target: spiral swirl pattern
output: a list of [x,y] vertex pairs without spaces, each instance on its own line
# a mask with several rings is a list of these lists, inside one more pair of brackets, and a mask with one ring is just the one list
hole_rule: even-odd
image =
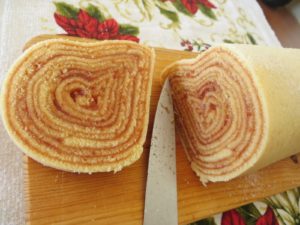
[[147,129],[154,58],[154,53],[150,48],[127,41],[79,41],[58,39],[43,41],[28,49],[9,71],[3,91],[3,115],[6,127],[10,135],[25,153],[45,165],[64,170],[78,172],[118,171],[137,160],[142,152]]
[[248,169],[253,164],[263,138],[265,129],[264,125],[265,119],[259,93],[251,73],[235,55],[225,48],[221,48],[216,47],[202,54],[195,59],[180,62],[168,68],[166,72],[170,77],[170,82],[176,113],[177,111],[177,119],[185,149],[193,169],[203,182],[212,181],[222,181],[231,179],[239,175]]

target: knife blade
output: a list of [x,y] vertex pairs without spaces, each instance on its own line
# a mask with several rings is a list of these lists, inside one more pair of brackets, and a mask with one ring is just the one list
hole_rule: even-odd
[[149,156],[148,171],[145,197],[144,218],[144,225],[178,225],[177,198],[176,162],[176,150],[175,131],[174,114],[172,100],[170,93],[170,86],[168,80],[165,81],[159,100],[155,116]]

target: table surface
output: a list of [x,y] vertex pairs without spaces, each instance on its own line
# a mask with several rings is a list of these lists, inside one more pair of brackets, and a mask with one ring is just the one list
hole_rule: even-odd
[[[92,175],[84,174],[69,173],[45,167],[29,158],[26,162],[26,188],[27,218],[28,224],[34,225],[47,224],[118,224],[127,225],[142,224],[146,175],[151,132],[148,132],[148,136],[143,154],[140,160],[117,174],[109,173],[97,173]],[[191,169],[178,138],[177,139],[177,172],[179,224],[185,224],[246,204],[300,185],[300,165],[288,158],[252,174],[235,179],[228,182],[209,183],[207,188],[201,185],[198,178]],[[195,57],[196,53],[156,48],[156,59],[153,82],[150,115],[149,129],[152,130],[154,114],[162,85],[162,80],[159,75],[164,68],[171,63],[180,59]],[[45,35],[34,38],[27,46],[44,39],[51,38],[57,38],[58,36]],[[300,153],[297,158],[300,160]],[[68,37],[70,39],[79,39]]]
[[300,48],[300,25],[296,19],[288,9],[284,7],[275,8],[275,9],[269,7],[262,3],[262,0],[259,0],[258,2],[263,10],[267,20],[271,26],[281,43],[284,47],[287,47]]

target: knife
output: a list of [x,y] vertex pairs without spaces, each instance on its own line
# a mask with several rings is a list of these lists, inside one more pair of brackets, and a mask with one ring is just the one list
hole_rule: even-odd
[[175,131],[174,114],[172,100],[170,93],[170,87],[169,82],[167,79],[163,87],[159,100],[155,116],[149,157],[147,181],[146,188],[144,214],[144,225],[178,225],[177,197],[176,163],[176,152]]

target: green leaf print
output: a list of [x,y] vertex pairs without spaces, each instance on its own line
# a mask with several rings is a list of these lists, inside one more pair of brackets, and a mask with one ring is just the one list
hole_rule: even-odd
[[243,35],[242,34],[239,40],[237,40],[223,39],[223,42],[225,43],[234,44],[232,43],[241,44],[251,44],[256,45],[257,43],[253,36],[249,33],[248,32],[246,33]]
[[246,225],[255,225],[257,220],[261,215],[257,208],[256,207],[253,203],[246,205],[236,209],[242,216],[245,220],[246,221]]
[[129,24],[120,24],[119,27],[119,33],[121,34],[128,35],[137,36],[139,33],[139,28],[131,25]]
[[216,225],[216,223],[213,217],[209,217],[211,218],[204,219],[190,224],[188,225]]
[[105,21],[105,17],[104,16],[97,7],[91,4],[89,4],[85,9],[88,13],[91,16],[97,19],[101,22]]
[[251,44],[256,45],[257,43],[253,36],[249,33],[246,34],[248,38],[249,39]]
[[173,3],[173,4],[178,11],[183,13],[184,14],[188,16],[192,16],[194,15],[190,13],[184,6],[181,2],[180,0],[175,0]]
[[152,20],[152,16],[153,16],[151,11],[152,11],[155,6],[155,4],[153,0],[134,0],[135,5],[139,8],[140,12],[149,20]]
[[175,23],[178,23],[179,21],[179,19],[177,13],[167,10],[164,9],[160,7],[158,7],[160,11],[160,13],[166,17],[171,20]]
[[216,16],[212,9],[209,8],[201,4],[198,4],[198,6],[201,12],[206,16],[212,19],[216,20]]
[[224,43],[233,44],[234,42],[228,39],[224,39],[223,41]]
[[68,18],[76,19],[79,11],[80,10],[75,7],[71,5],[64,2],[54,2],[55,6],[56,6],[56,10],[59,14]]

